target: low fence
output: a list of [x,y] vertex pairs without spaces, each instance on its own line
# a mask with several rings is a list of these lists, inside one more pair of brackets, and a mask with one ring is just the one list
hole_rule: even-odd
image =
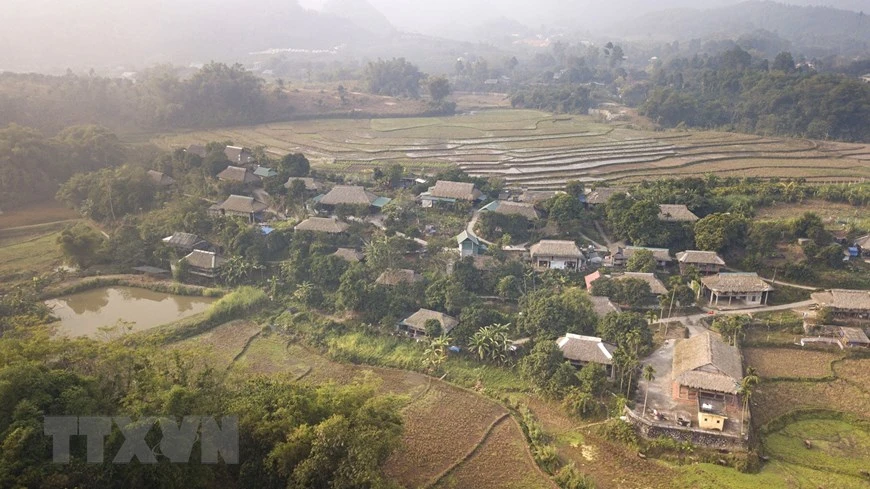
[[689,442],[694,445],[701,447],[720,450],[737,451],[747,451],[749,446],[749,437],[731,434],[661,423],[642,418],[632,410],[626,407],[624,411],[627,421],[633,425],[638,433],[645,438],[652,439],[664,436],[683,442]]

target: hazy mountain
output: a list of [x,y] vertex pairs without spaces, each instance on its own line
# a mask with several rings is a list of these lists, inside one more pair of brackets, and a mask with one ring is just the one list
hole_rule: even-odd
[[374,36],[365,29],[339,16],[302,9],[295,0],[126,0],[122,2],[107,2],[103,0],[82,0],[75,2],[57,2],[53,0],[5,0],[4,27],[0,32],[0,70],[58,71],[70,67],[74,68],[128,66],[142,67],[159,62],[189,63],[213,60],[230,61],[241,60],[250,53],[275,48],[328,49],[338,45],[370,42]]
[[650,13],[612,27],[614,34],[627,38],[668,40],[697,38],[706,39],[720,37],[734,38],[761,30],[773,33],[804,51],[833,52],[865,51],[870,48],[870,16],[857,12],[826,7],[803,7],[770,2],[752,1],[710,10],[678,9]]
[[378,36],[387,36],[395,33],[396,29],[382,13],[365,0],[328,0],[322,8],[322,12],[346,19],[356,25]]

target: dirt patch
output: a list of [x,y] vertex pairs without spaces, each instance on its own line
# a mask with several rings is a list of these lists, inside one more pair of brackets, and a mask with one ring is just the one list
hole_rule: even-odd
[[261,327],[252,321],[237,320],[226,323],[195,337],[173,344],[171,348],[188,351],[193,350],[210,350],[209,360],[214,368],[225,368],[231,364],[237,355],[239,355],[252,337],[261,331]]
[[866,392],[870,393],[870,359],[865,358],[863,359],[849,359],[834,363],[834,371],[837,377],[855,385],[862,389]]
[[467,488],[488,489],[514,488],[519,489],[550,488],[555,487],[537,471],[528,456],[522,434],[516,424],[509,418],[497,424],[479,450],[468,460],[458,467],[435,487],[439,489]]
[[798,350],[790,348],[745,348],[743,352],[746,365],[756,368],[761,378],[823,378],[832,375],[831,363],[841,356],[832,352],[804,350]]

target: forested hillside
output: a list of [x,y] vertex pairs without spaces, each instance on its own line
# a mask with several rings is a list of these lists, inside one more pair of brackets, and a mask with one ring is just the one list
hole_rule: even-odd
[[641,112],[664,126],[673,127],[682,124],[695,127],[720,128],[741,132],[851,141],[870,141],[870,85],[852,77],[797,70],[790,54],[782,52],[771,64],[764,60],[753,60],[749,53],[738,47],[714,58],[676,59],[654,72],[648,97],[641,107]]

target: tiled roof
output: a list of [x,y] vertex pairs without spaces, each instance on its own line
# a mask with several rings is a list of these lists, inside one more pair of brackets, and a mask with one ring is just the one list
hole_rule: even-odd
[[839,327],[840,335],[846,343],[861,345],[870,345],[870,340],[861,328],[853,327]]
[[718,273],[720,274],[703,277],[701,280],[702,284],[709,289],[721,293],[750,292],[761,292],[774,290],[773,288],[759,277],[756,273]]
[[226,181],[233,181],[247,183],[255,183],[260,181],[258,177],[245,168],[230,165],[217,175],[218,179]]
[[183,258],[190,266],[206,270],[211,270],[219,268],[228,260],[214,252],[199,250],[194,250]]
[[660,211],[658,216],[660,220],[670,222],[693,222],[699,220],[698,216],[693,213],[683,204],[661,204],[659,207]]
[[263,211],[269,207],[265,204],[256,200],[252,197],[237,195],[234,194],[229,196],[224,202],[212,207],[226,211],[242,213],[258,213]]
[[457,245],[467,240],[468,240],[477,245],[481,245],[479,240],[476,236],[468,234],[467,230],[463,230],[460,234],[456,236]]
[[258,166],[253,173],[254,175],[262,178],[266,178],[276,176],[279,174],[275,170],[267,167]]
[[709,332],[676,342],[674,350],[672,375],[674,380],[679,384],[694,388],[725,393],[736,394],[739,383],[742,379],[743,373],[740,354],[737,348],[726,344]]
[[540,190],[528,190],[519,195],[517,199],[520,202],[530,203],[534,204],[546,201],[552,198],[556,195],[560,193],[565,193],[560,191]]
[[679,263],[692,264],[703,264],[720,265],[724,266],[725,264],[724,260],[715,252],[709,251],[687,250],[676,254],[676,258]]
[[613,353],[617,348],[613,345],[603,342],[601,338],[568,333],[557,340],[557,344],[565,359],[581,362],[588,362],[606,365],[612,365]]
[[413,270],[407,269],[387,269],[376,279],[376,283],[384,285],[393,286],[405,283],[414,283],[422,280],[422,276]]
[[655,295],[664,295],[668,293],[667,289],[663,283],[652,273],[632,272],[625,272],[624,274],[612,277],[615,280],[636,279],[641,280],[649,284],[651,293]]
[[563,257],[582,258],[583,254],[577,246],[575,242],[564,240],[542,240],[530,247],[530,253],[532,257],[539,256],[550,256]]
[[347,223],[338,220],[334,218],[315,217],[311,217],[301,222],[294,227],[294,231],[305,231],[331,233],[341,233],[347,230],[349,226]]
[[253,161],[253,158],[249,151],[242,147],[236,146],[225,146],[224,153],[231,162],[243,164],[249,163]]
[[438,180],[434,186],[429,188],[429,194],[433,197],[454,199],[472,201],[476,200],[481,197],[481,192],[471,183],[450,181]]
[[330,205],[338,205],[342,204],[351,205],[371,205],[378,197],[374,194],[367,191],[361,186],[338,185],[333,188],[320,200],[319,204]]
[[416,312],[400,323],[418,331],[425,332],[425,322],[432,319],[438,320],[441,325],[443,334],[447,334],[459,324],[458,320],[446,314],[439,312],[421,308]]
[[837,309],[862,310],[870,310],[870,291],[862,290],[834,289],[828,291],[813,293],[810,297],[821,306],[830,307]]

